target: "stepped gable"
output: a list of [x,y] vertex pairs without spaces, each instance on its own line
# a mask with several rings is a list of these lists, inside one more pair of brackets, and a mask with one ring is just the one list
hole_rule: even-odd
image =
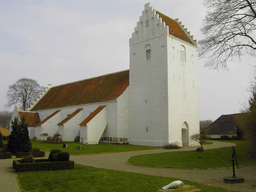
[[174,20],[160,12],[156,10],[155,10],[157,14],[158,14],[161,19],[162,17],[162,22],[164,22],[169,28],[169,34],[174,36],[187,42],[191,44],[196,45],[196,41],[194,41],[192,36],[190,36],[190,33],[185,30],[187,29],[184,29],[184,26],[180,25],[181,23],[177,21],[179,20]]
[[40,118],[38,113],[36,112],[19,111],[18,111],[19,120],[20,122],[23,116],[25,117],[25,123],[30,127],[34,127],[40,122]]
[[38,110],[54,108],[77,105],[114,100],[118,98],[125,90],[129,84],[129,70],[119,72],[102,76],[80,81],[58,86],[51,88],[40,100],[31,110],[33,111]]

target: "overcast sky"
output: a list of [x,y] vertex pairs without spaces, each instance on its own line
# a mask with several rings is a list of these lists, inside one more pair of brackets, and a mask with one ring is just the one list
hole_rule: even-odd
[[[50,84],[54,86],[115,72],[129,69],[129,41],[144,8],[145,4],[149,2],[144,0],[21,0],[0,0],[0,101],[0,111],[7,110],[12,111],[14,106],[10,108],[4,108],[8,86],[14,84],[19,78],[30,78],[36,80],[42,87]],[[229,71],[213,70],[204,67],[204,60],[199,60],[200,120],[214,120],[223,114],[229,114],[238,113],[244,103],[248,101],[250,94],[247,90],[253,75],[253,58],[247,57],[229,64]],[[198,41],[203,38],[200,29],[207,10],[203,5],[203,0],[150,0],[151,5],[157,10],[174,19],[178,18]]]

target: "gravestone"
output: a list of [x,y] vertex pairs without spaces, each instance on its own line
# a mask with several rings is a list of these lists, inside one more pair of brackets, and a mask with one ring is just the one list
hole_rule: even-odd
[[67,148],[69,146],[65,143],[63,143],[63,148]]

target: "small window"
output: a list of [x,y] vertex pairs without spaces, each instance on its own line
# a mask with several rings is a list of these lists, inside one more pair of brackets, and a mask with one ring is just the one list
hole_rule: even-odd
[[146,20],[146,27],[149,27],[149,20]]
[[180,49],[180,58],[181,62],[185,63],[186,61],[186,50],[184,46],[181,46]]
[[146,50],[146,60],[150,60],[151,58],[151,50],[149,49],[150,50]]
[[146,127],[146,132],[148,132],[148,127]]

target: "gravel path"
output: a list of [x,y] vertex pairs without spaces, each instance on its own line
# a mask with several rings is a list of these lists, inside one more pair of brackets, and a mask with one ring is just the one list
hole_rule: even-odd
[[13,160],[17,159],[16,158],[14,155],[12,159],[0,159],[0,192],[19,192],[20,190],[18,183],[16,171],[14,170],[12,166]]
[[[183,169],[161,168],[146,167],[131,165],[126,162],[131,157],[136,155],[158,153],[167,152],[182,151],[186,151],[195,150],[197,147],[186,147],[181,149],[173,150],[166,150],[162,149],[158,150],[138,151],[133,152],[111,153],[103,154],[87,155],[71,156],[70,159],[75,161],[76,164],[78,164],[100,168],[116,170],[130,172],[166,177],[175,178],[182,180],[187,180],[211,186],[219,187],[235,191],[250,192],[256,191],[256,165],[241,166],[240,169],[236,169],[236,176],[244,177],[245,183],[229,184],[223,182],[223,177],[227,177],[232,176],[232,168],[216,169],[207,169],[203,170],[199,169]],[[12,159],[0,159],[0,192],[19,192],[20,190],[17,179],[17,175],[12,167],[12,162],[17,158],[13,157]],[[204,146],[205,149],[208,149],[224,147],[230,147],[235,144],[223,142],[214,142],[214,144]],[[49,152],[45,154],[48,156]]]

